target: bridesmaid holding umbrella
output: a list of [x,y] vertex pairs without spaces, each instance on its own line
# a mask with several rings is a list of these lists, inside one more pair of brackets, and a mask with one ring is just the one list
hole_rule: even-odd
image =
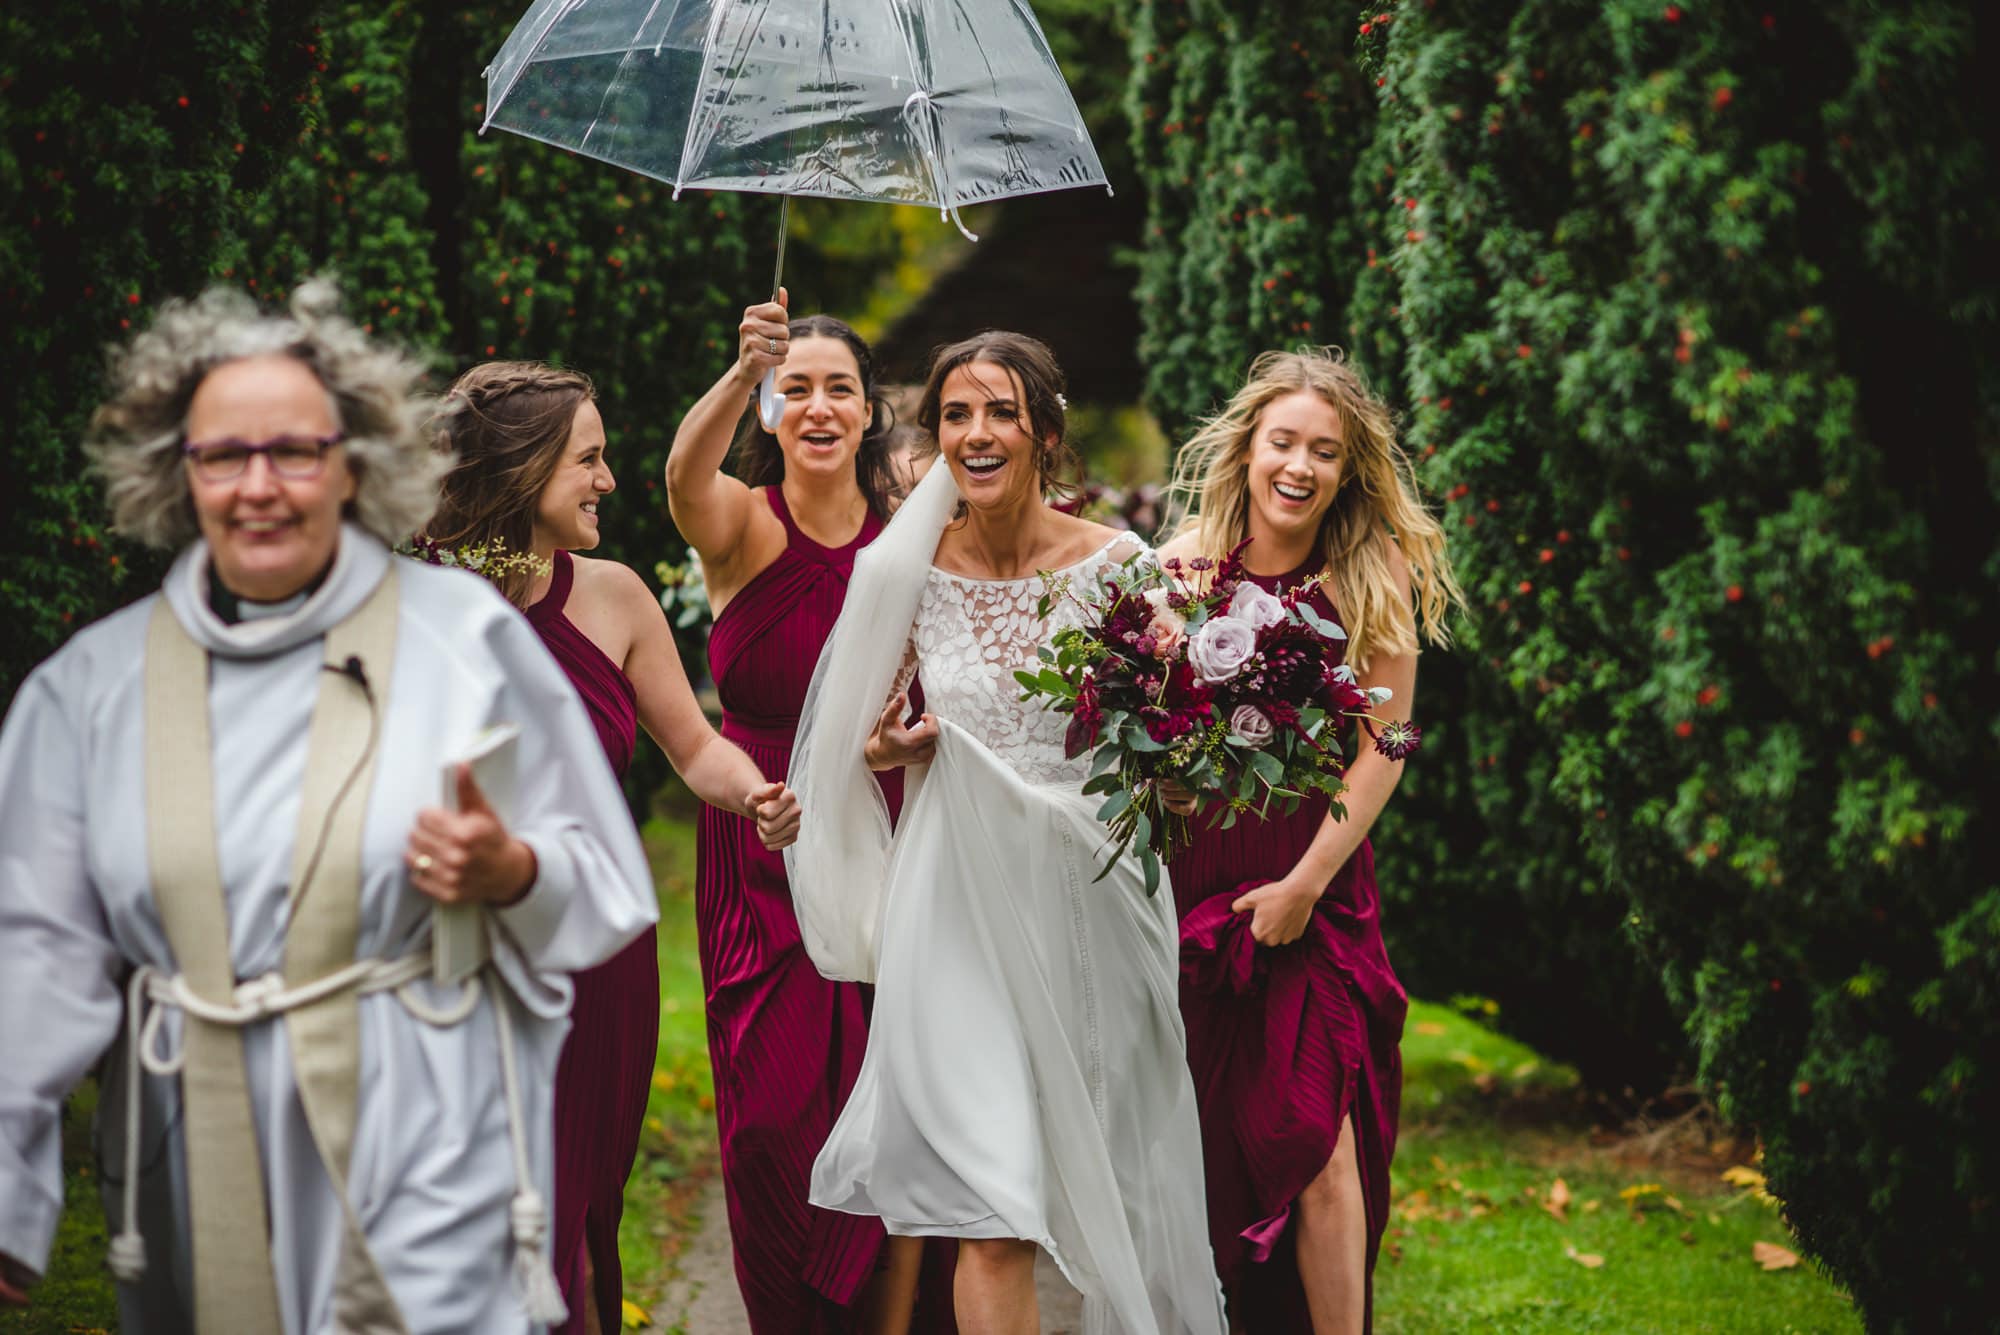
[[[709,640],[710,668],[723,704],[722,736],[743,748],[767,776],[785,775],[807,686],[845,596],[856,553],[882,531],[894,485],[885,447],[892,417],[879,396],[870,348],[847,324],[823,314],[790,320],[782,289],[778,299],[744,310],[737,360],[681,422],[665,471],[673,520],[701,559],[715,617]],[[724,1178],[737,1275],[753,1330],[763,1335],[845,1330],[898,1331],[910,1322],[923,1250],[917,1239],[887,1239],[879,1220],[817,1209],[806,1200],[812,1163],[854,1083],[865,1047],[869,1000],[862,986],[823,979],[804,950],[782,859],[762,845],[744,818],[711,808],[702,814],[696,906]],[[773,371],[783,411],[774,434],[745,409],[765,372]],[[942,1316],[918,1315],[920,1329],[950,1329],[948,1285],[940,1282]],[[900,781],[882,779],[892,811],[900,801]],[[734,476],[721,470],[735,436]]]

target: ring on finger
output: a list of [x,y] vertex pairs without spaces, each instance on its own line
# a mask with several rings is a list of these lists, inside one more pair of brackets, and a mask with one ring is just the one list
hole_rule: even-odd
[[775,337],[771,337],[767,339],[768,346],[768,350],[772,355],[776,355],[779,351],[779,340]]
[[413,861],[413,868],[420,873],[427,873],[435,864],[434,858],[426,853],[419,853]]

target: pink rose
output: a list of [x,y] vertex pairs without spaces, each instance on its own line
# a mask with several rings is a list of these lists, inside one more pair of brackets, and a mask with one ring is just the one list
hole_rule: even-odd
[[1248,622],[1254,629],[1261,630],[1285,621],[1285,609],[1277,597],[1260,586],[1246,580],[1238,585],[1228,609],[1228,615]]
[[1185,637],[1185,621],[1168,603],[1165,589],[1154,588],[1146,591],[1143,598],[1151,610],[1151,617],[1143,633],[1153,638],[1153,654],[1161,661],[1171,661]]
[[1271,719],[1260,709],[1252,705],[1245,704],[1237,707],[1231,715],[1229,724],[1231,731],[1255,748],[1261,748],[1269,743],[1275,732],[1275,727]]
[[1233,679],[1256,652],[1256,629],[1248,622],[1226,614],[1209,619],[1195,633],[1188,647],[1188,658],[1201,680],[1210,685]]

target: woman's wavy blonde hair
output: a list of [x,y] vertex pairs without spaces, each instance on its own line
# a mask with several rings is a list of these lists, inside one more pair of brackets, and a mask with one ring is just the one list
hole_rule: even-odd
[[327,390],[357,488],[346,513],[390,546],[408,540],[430,518],[451,459],[436,452],[426,428],[436,400],[418,391],[428,368],[413,355],[373,340],[341,315],[338,287],[328,278],[314,278],[295,289],[287,313],[269,312],[235,289],[212,288],[195,299],[167,301],[149,327],[111,354],[109,399],[91,419],[85,444],[96,472],[105,480],[114,530],[147,544],[174,551],[192,541],[199,531],[182,455],[184,421],[193,396],[207,375],[225,363],[262,355],[288,356],[307,366]]
[[[1259,354],[1250,367],[1248,380],[1221,412],[1205,421],[1183,448],[1176,463],[1172,493],[1181,533],[1194,533],[1203,554],[1219,559],[1249,536],[1248,463],[1251,443],[1261,413],[1274,401],[1301,390],[1316,393],[1334,409],[1342,432],[1339,487],[1319,531],[1330,594],[1348,636],[1347,660],[1361,671],[1377,651],[1399,656],[1419,652],[1418,630],[1433,645],[1449,644],[1448,613],[1465,600],[1448,562],[1444,531],[1421,502],[1411,463],[1396,439],[1392,416],[1335,348]],[[1391,571],[1391,547],[1399,547],[1409,566],[1416,603],[1415,614],[1405,605]]]

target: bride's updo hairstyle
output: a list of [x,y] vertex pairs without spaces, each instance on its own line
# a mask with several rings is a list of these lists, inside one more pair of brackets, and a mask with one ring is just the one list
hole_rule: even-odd
[[[1182,446],[1173,485],[1175,508],[1188,516],[1178,527],[1196,533],[1203,554],[1218,560],[1248,536],[1250,446],[1261,414],[1272,402],[1299,391],[1313,392],[1333,408],[1341,429],[1341,467],[1336,494],[1322,521],[1319,537],[1332,601],[1349,636],[1347,660],[1363,671],[1373,654],[1409,655],[1419,652],[1418,620],[1425,639],[1436,645],[1449,644],[1447,613],[1465,600],[1448,562],[1444,531],[1422,502],[1412,466],[1396,437],[1391,412],[1335,349],[1317,348],[1292,352],[1268,351],[1254,359],[1245,385]],[[1416,603],[1414,622],[1391,573],[1390,548],[1398,546],[1409,567]]]
[[[897,422],[893,410],[881,392],[871,348],[849,324],[830,315],[814,314],[788,321],[788,337],[793,344],[812,338],[829,338],[844,345],[856,361],[863,399],[872,409],[872,419],[861,435],[855,458],[856,480],[872,513],[885,520],[889,517],[898,486],[889,458],[888,439]],[[785,476],[784,454],[775,434],[765,429],[757,413],[747,414],[730,453],[731,472],[752,489],[781,484]]]
[[991,329],[938,349],[933,355],[918,410],[918,422],[928,437],[921,449],[935,455],[943,384],[953,371],[969,364],[983,362],[1011,371],[1021,387],[1026,428],[1039,443],[1036,460],[1042,494],[1064,499],[1076,493],[1082,474],[1081,461],[1067,442],[1065,377],[1049,346],[1030,335]]

